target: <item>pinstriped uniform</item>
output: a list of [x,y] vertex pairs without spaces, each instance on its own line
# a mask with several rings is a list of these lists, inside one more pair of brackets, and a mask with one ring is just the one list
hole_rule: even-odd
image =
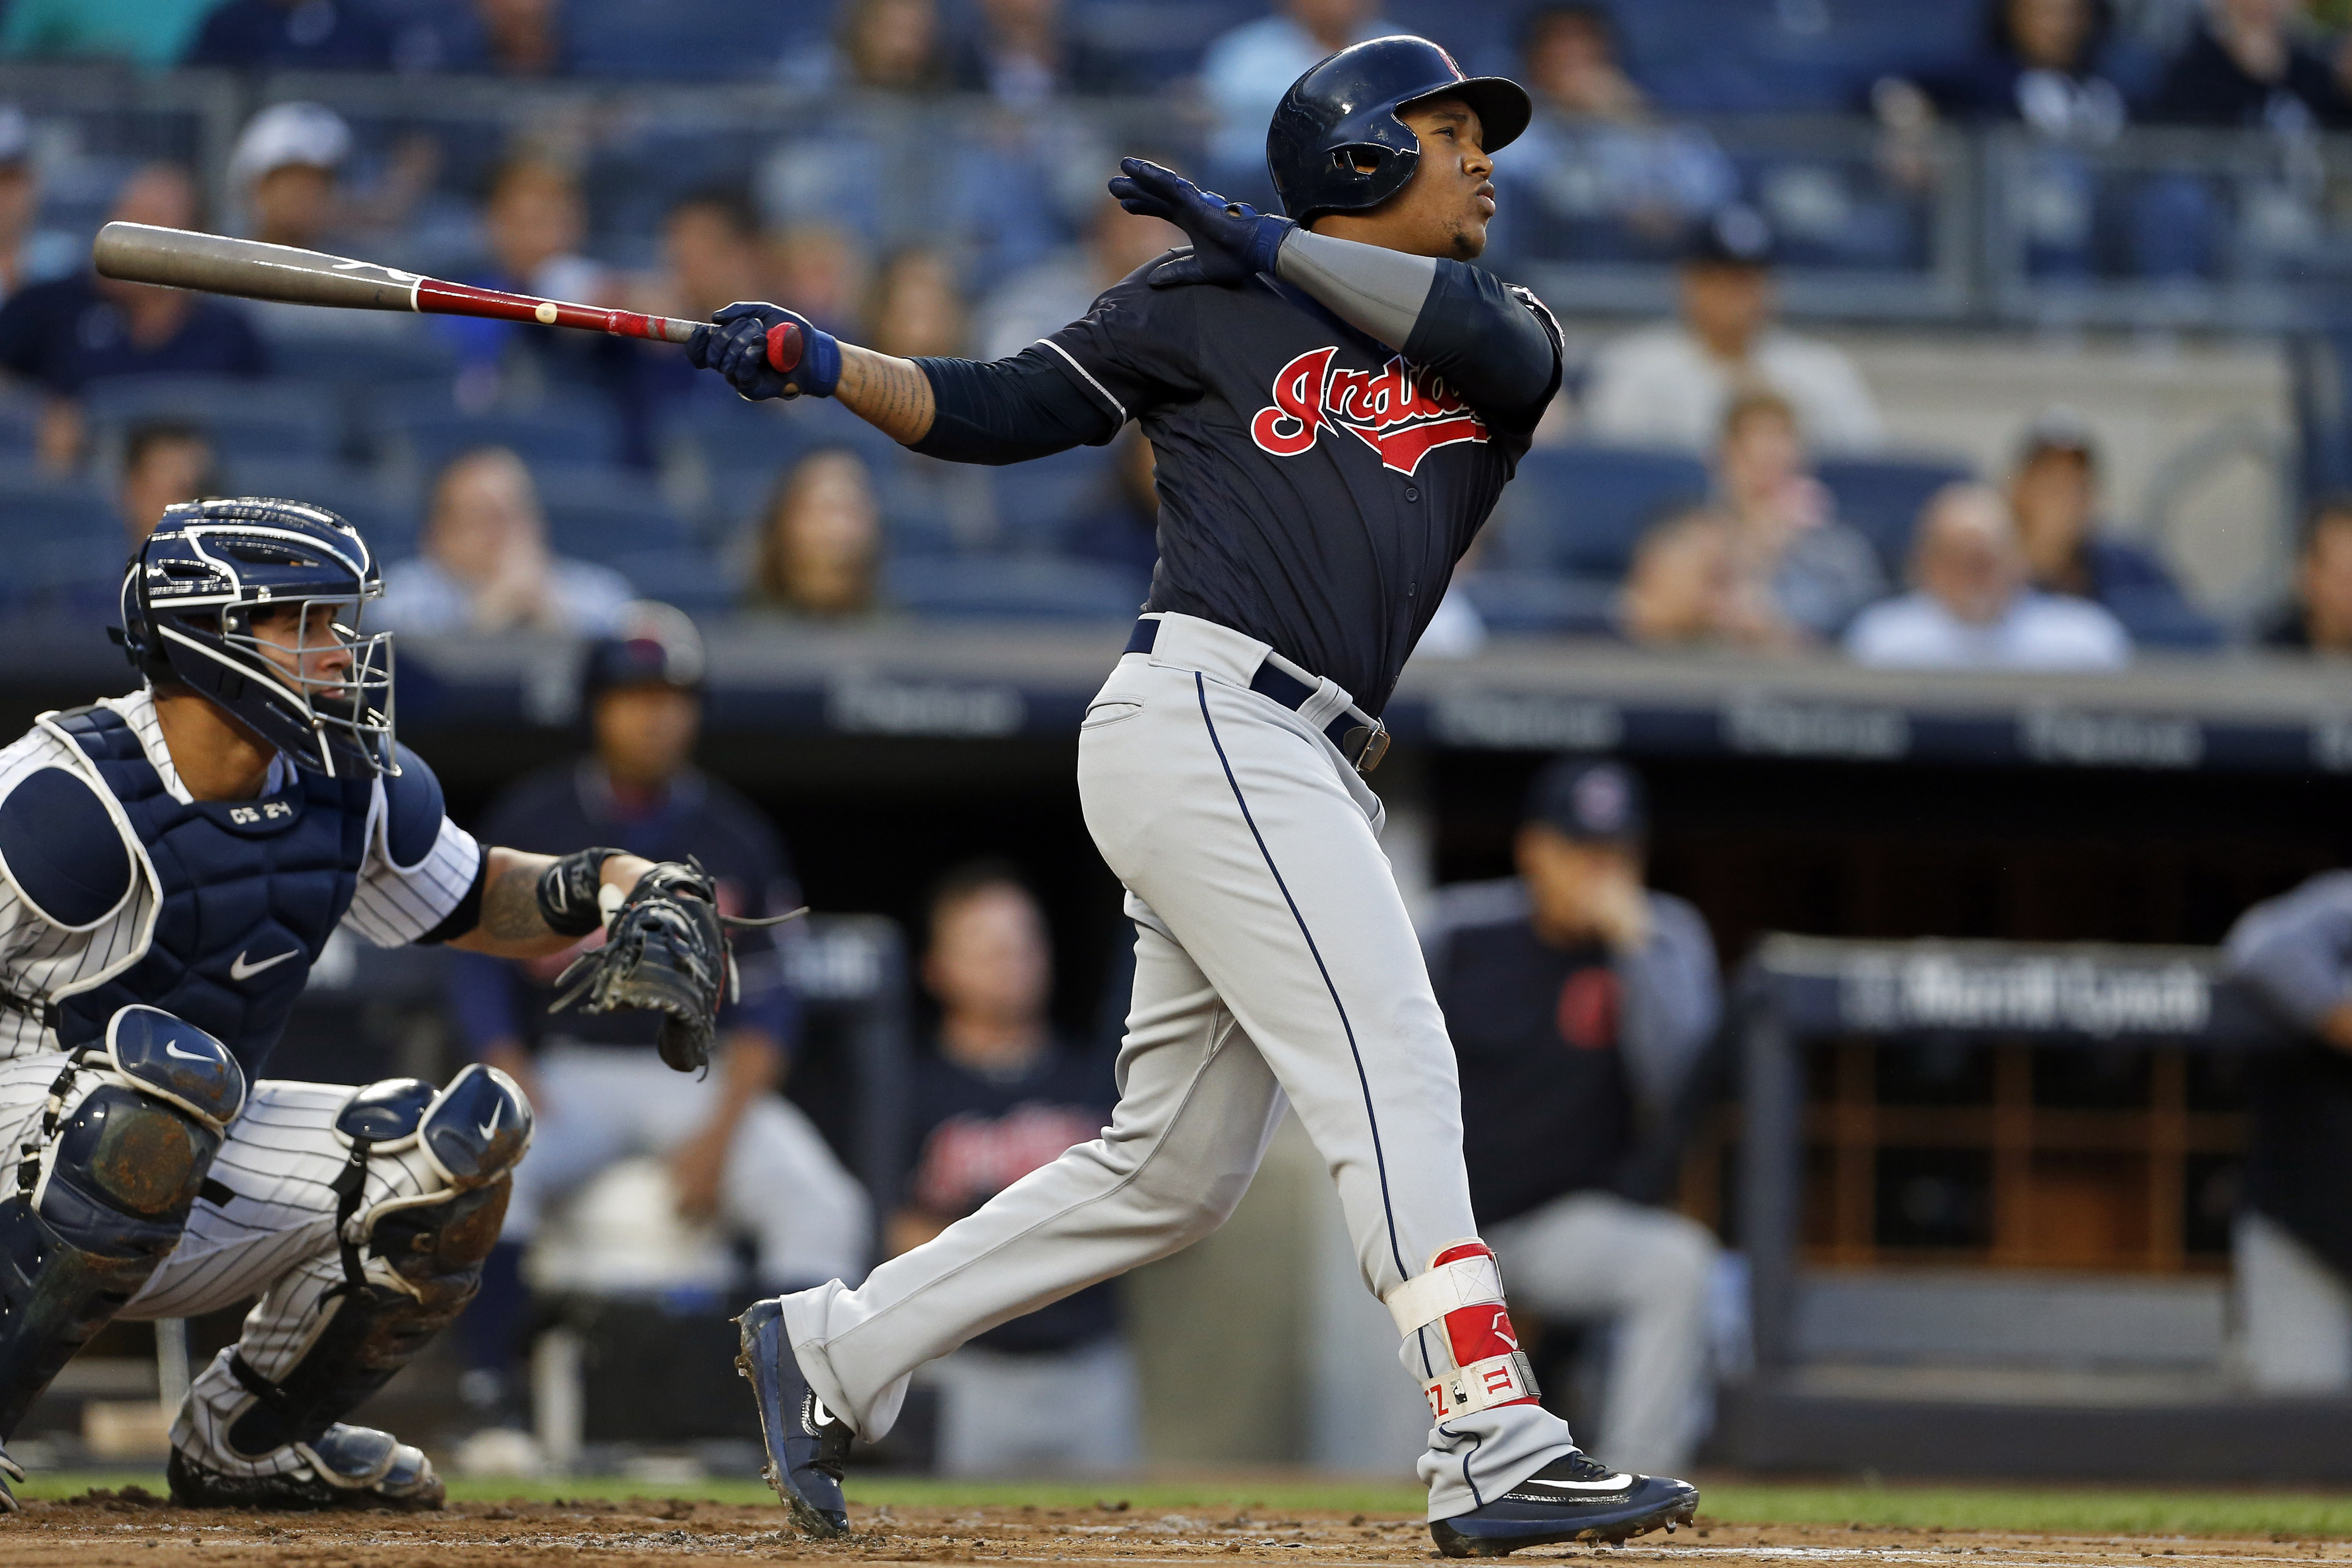
[[[341,1276],[333,1233],[336,1199],[330,1187],[349,1150],[331,1124],[352,1091],[347,1087],[264,1080],[256,1082],[211,1167],[211,1179],[229,1193],[198,1199],[180,1244],[121,1315],[132,1319],[191,1315],[268,1291],[247,1327],[247,1356],[267,1375],[291,1365],[299,1351],[312,1275]],[[135,964],[144,953],[155,914],[154,888],[140,875],[121,906],[88,931],[67,931],[51,924],[0,873],[0,982],[20,996],[47,999],[94,987]],[[434,847],[419,865],[404,872],[393,863],[384,848],[385,796],[380,781],[373,794],[368,851],[343,926],[376,946],[404,945],[432,929],[455,909],[473,883],[483,852],[471,836],[445,819]],[[0,1150],[14,1163],[67,1060],[40,1022],[18,1010],[0,1010]],[[166,789],[184,803],[191,799],[164,745],[152,695],[144,691],[103,703],[129,723]],[[78,771],[70,743],[37,727],[0,751],[0,800],[32,772],[51,766]],[[367,1202],[421,1191],[423,1175],[397,1158],[370,1164]],[[289,782],[290,764],[280,757],[262,791],[271,794]]]

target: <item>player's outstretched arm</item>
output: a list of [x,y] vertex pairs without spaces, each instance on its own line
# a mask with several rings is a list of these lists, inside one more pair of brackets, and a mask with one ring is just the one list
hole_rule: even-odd
[[[594,884],[559,873],[548,896],[560,901],[551,908],[541,890],[551,870],[559,870],[559,858],[492,846],[484,849],[488,863],[483,880],[478,921],[470,931],[448,938],[451,946],[490,956],[520,959],[552,956],[571,946],[602,920],[595,904],[595,887],[611,887],[625,898],[655,863],[639,857],[614,852],[593,868]],[[586,907],[580,921],[551,922],[551,912],[561,920],[565,896],[577,903],[585,893]],[[577,857],[562,857],[567,864]]]
[[835,339],[794,312],[774,305],[744,301],[726,307],[686,345],[690,363],[718,371],[746,399],[830,396],[898,442],[923,455],[950,461],[993,465],[1018,462],[1111,439],[1122,422],[1072,383],[1038,347],[996,361],[896,358]]

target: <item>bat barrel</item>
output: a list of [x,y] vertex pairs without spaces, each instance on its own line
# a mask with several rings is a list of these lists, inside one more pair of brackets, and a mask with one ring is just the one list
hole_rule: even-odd
[[93,267],[102,277],[250,298],[343,308],[408,311],[415,309],[418,275],[325,254],[232,237],[116,221],[103,225],[92,248]]

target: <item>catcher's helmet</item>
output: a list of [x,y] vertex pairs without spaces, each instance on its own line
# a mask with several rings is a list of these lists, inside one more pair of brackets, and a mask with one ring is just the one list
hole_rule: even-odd
[[1503,77],[1466,78],[1447,51],[1424,38],[1401,35],[1372,39],[1343,49],[1317,64],[1289,88],[1275,111],[1267,135],[1268,169],[1287,216],[1304,225],[1323,213],[1365,210],[1388,200],[1408,183],[1421,153],[1418,138],[1398,117],[1399,109],[1439,95],[1459,96],[1480,116],[1485,151],[1494,153],[1524,132],[1532,116],[1532,103],[1525,89]]
[[[173,504],[128,565],[121,598],[122,627],[116,636],[147,680],[184,684],[217,705],[306,768],[335,777],[397,772],[393,746],[391,632],[360,633],[361,607],[383,592],[379,566],[355,528],[331,511],[286,499],[238,498]],[[297,611],[289,624],[271,626],[268,641],[295,668],[272,658],[253,628],[255,616],[289,606]],[[335,610],[331,645],[314,641],[311,607],[322,603]],[[319,656],[338,648],[350,653],[348,668],[316,668]]]

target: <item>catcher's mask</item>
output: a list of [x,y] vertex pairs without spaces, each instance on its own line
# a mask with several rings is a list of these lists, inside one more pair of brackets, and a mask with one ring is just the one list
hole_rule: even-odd
[[[121,596],[122,625],[115,636],[150,683],[178,682],[199,693],[284,751],[300,767],[335,778],[394,773],[392,633],[362,634],[362,608],[383,591],[378,564],[355,528],[333,513],[309,504],[269,498],[236,498],[174,504],[128,565]],[[320,605],[334,612],[323,632],[312,610]]]

